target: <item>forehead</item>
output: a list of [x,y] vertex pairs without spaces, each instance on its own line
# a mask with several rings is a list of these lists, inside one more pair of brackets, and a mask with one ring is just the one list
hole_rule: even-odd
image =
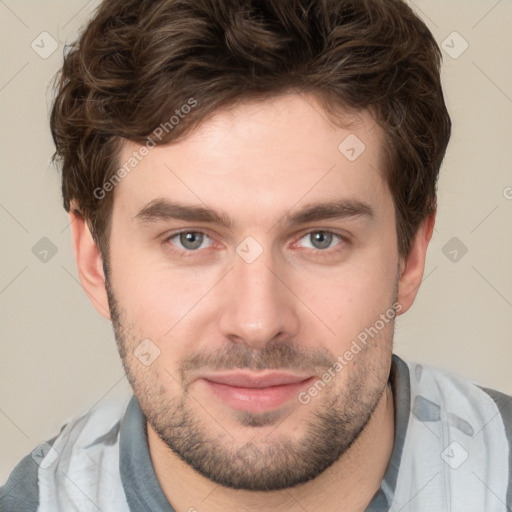
[[[339,125],[334,123],[313,96],[291,94],[262,101],[244,102],[233,108],[221,110],[203,122],[180,141],[149,150],[115,187],[114,208],[121,208],[133,217],[147,203],[161,197],[184,200],[194,204],[203,203],[213,208],[229,209],[236,208],[250,216],[257,210],[247,207],[252,206],[259,211],[277,211],[276,207],[289,208],[296,204],[343,197],[377,203],[390,198],[383,176],[383,153],[384,133],[367,111],[343,117]],[[142,147],[127,141],[120,154],[120,164],[126,163]]]

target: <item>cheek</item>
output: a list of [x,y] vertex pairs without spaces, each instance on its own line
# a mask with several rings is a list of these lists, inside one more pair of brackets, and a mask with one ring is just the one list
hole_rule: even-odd
[[[328,326],[338,350],[343,350],[365,329],[374,326],[379,319],[381,314],[388,312],[394,301],[394,292],[396,276],[396,269],[394,263],[381,258],[375,258],[363,265],[354,265],[338,272],[333,271],[330,277],[318,283],[317,292],[306,291],[308,299],[304,300],[320,318],[324,324]],[[382,335],[386,335],[386,329],[382,329]]]
[[166,346],[174,346],[173,351],[178,350],[177,338],[180,334],[182,344],[183,338],[193,340],[193,335],[198,329],[199,323],[214,311],[205,312],[205,305],[211,308],[215,307],[210,301],[209,292],[219,278],[215,272],[203,272],[172,268],[153,258],[145,251],[134,248],[122,258],[123,249],[120,243],[117,247],[117,254],[112,253],[112,280],[115,295],[132,332],[137,331],[137,336],[154,340],[164,352]]

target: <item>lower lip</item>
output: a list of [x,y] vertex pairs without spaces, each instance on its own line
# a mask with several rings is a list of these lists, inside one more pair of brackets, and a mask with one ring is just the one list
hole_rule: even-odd
[[301,390],[314,380],[314,376],[310,378],[296,383],[272,386],[264,388],[255,388],[237,387],[202,379],[206,384],[212,393],[219,397],[221,400],[230,406],[239,410],[255,412],[261,412],[274,409],[284,404],[294,397],[295,399]]

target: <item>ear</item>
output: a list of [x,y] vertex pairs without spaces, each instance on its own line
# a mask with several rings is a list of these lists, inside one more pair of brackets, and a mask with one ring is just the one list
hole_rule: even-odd
[[411,243],[410,252],[406,259],[400,261],[400,276],[398,284],[398,301],[402,307],[399,314],[403,314],[412,306],[418,290],[421,284],[425,265],[426,253],[432,235],[435,222],[436,210],[426,218],[420,226]]
[[107,295],[105,285],[105,277],[103,269],[103,259],[91,234],[88,226],[83,217],[79,214],[74,212],[72,207],[69,214],[71,223],[73,249],[79,275],[80,282],[82,286],[98,313],[106,319],[110,319],[110,314]]

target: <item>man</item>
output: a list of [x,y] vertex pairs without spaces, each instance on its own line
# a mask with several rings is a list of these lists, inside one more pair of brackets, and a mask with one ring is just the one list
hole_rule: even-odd
[[427,249],[435,222],[437,178],[452,129],[439,80],[440,50],[428,29],[402,0],[372,0],[231,2],[226,0],[105,0],[65,59],[50,120],[61,168],[64,205],[71,217],[74,250],[82,286],[101,315],[112,320],[120,355],[134,394],[130,402],[99,407],[65,425],[60,433],[41,447],[41,462],[28,456],[19,463],[1,492],[2,511],[114,510],[119,511],[409,511],[446,510],[507,511],[512,507],[512,398],[435,369],[405,362],[392,353],[394,318],[410,309],[421,282]]

